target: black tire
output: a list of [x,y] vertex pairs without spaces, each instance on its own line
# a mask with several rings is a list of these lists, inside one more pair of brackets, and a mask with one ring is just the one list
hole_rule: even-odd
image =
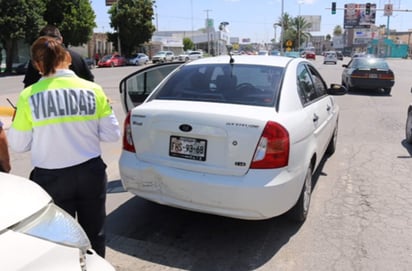
[[409,108],[408,111],[405,130],[406,137],[406,141],[410,144],[412,144],[412,108]]
[[303,222],[306,220],[309,210],[311,196],[312,190],[312,168],[310,165],[306,173],[304,182],[301,193],[298,200],[294,206],[288,213],[289,218],[294,221],[299,222]]
[[337,123],[331,139],[326,150],[326,154],[329,156],[333,155],[336,150],[337,139],[338,131],[338,125]]

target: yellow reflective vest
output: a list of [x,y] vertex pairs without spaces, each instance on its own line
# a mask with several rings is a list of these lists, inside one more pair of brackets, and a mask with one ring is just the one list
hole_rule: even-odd
[[79,78],[70,70],[58,70],[56,74],[50,77],[46,77],[23,90],[20,94],[14,119],[8,133],[9,145],[15,152],[25,152],[31,150],[32,154],[32,164],[36,167],[51,169],[62,168],[79,164],[97,156],[101,155],[100,141],[117,141],[120,137],[120,130],[118,121],[115,116],[106,96],[102,89],[98,84]]

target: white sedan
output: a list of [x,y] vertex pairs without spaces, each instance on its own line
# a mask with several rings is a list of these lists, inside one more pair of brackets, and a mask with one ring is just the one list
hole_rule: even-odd
[[110,264],[94,252],[86,235],[80,225],[68,214],[53,203],[50,196],[37,184],[27,179],[10,174],[0,173],[0,253],[1,257],[0,270],[27,271],[31,270],[54,271],[79,271],[83,270],[92,271],[111,271],[115,270]]
[[236,218],[255,220],[271,218],[288,212],[292,218],[303,222],[307,217],[312,188],[312,175],[318,167],[325,153],[332,154],[336,147],[338,127],[339,108],[332,95],[346,94],[346,88],[334,83],[329,88],[315,67],[307,60],[300,58],[261,56],[220,56],[197,60],[183,64],[174,63],[136,72],[123,79],[119,85],[124,108],[128,113],[124,123],[124,133],[123,148],[119,163],[121,178],[124,188],[138,196],[154,202],[188,210]]

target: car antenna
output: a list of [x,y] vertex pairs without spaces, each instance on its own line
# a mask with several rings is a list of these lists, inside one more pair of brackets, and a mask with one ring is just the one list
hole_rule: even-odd
[[234,48],[230,45],[225,46],[227,47],[228,53],[230,57],[230,62],[229,60],[230,64],[232,64],[234,63],[234,58],[232,56],[232,48]]

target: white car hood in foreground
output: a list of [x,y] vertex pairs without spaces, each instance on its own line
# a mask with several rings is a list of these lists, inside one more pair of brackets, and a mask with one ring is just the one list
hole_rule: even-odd
[[1,231],[30,216],[42,209],[51,201],[51,197],[37,184],[25,178],[10,174],[0,173],[0,231]]

